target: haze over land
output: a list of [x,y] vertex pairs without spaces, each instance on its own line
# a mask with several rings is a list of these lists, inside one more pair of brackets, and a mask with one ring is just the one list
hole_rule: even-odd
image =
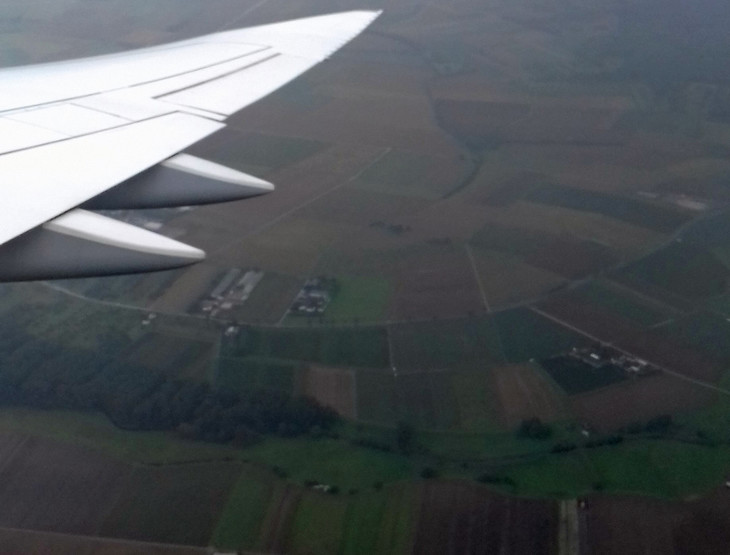
[[[56,0],[4,2],[0,12],[0,64],[15,65],[117,51],[225,29],[348,9],[385,9],[373,27],[323,65],[233,118],[227,128],[189,151],[275,182],[276,193],[253,200],[186,211],[166,210],[116,214],[207,250],[208,260],[186,270],[146,275],[2,286],[0,366],[2,479],[16,514],[0,510],[0,526],[171,543],[298,553],[444,552],[450,545],[463,552],[564,553],[705,552],[726,547],[730,496],[719,487],[730,467],[730,323],[730,188],[729,6],[721,1],[642,0],[391,1],[376,5],[339,1]],[[344,420],[296,430],[289,419],[301,394],[333,408]],[[226,410],[235,400],[257,415],[256,423],[232,429]],[[43,513],[33,501],[45,482],[68,484]],[[302,290],[305,308],[314,307],[307,317],[289,310]],[[197,390],[208,399],[188,415],[174,407],[193,405]],[[336,496],[312,489],[317,485],[338,487]],[[258,418],[270,405],[278,403],[274,418]],[[87,506],[88,515],[63,508]]]

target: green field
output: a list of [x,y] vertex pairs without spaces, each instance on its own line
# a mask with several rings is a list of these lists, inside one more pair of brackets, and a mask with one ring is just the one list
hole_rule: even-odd
[[730,323],[727,319],[713,312],[698,311],[659,328],[668,338],[677,340],[694,348],[700,352],[710,356],[720,361],[724,364],[730,364]]
[[252,356],[320,363],[331,366],[354,366],[376,368],[386,367],[388,363],[388,348],[385,329],[378,327],[352,328],[337,328],[278,329],[268,328],[248,328],[242,329],[230,351],[230,355],[243,357]]
[[657,303],[651,303],[626,289],[601,281],[592,281],[569,292],[570,298],[575,298],[581,301],[587,302],[607,312],[629,320],[644,327],[650,327],[665,321],[675,314],[674,312],[663,308]]
[[495,317],[495,321],[499,330],[506,358],[510,362],[522,362],[534,359],[543,359],[566,352],[575,346],[580,346],[586,344],[586,338],[559,325],[529,309],[522,308],[499,312]]
[[337,292],[325,311],[325,316],[328,320],[341,321],[377,322],[382,320],[386,315],[389,300],[392,293],[392,287],[387,279],[361,276],[337,276]]
[[605,447],[578,451],[567,454],[547,457],[537,462],[514,466],[505,470],[503,474],[515,481],[514,494],[572,498],[581,496],[597,489],[608,492],[642,494],[665,498],[680,498],[692,494],[701,494],[716,486],[726,475],[730,446],[711,447],[667,441],[654,441],[640,440],[613,447]]
[[458,368],[483,369],[505,362],[499,332],[493,320],[486,318],[473,318],[395,325],[388,327],[392,346],[393,365],[400,370],[438,370]]
[[[446,159],[435,159],[431,156],[413,152],[391,150],[375,163],[360,174],[353,184],[355,187],[369,191],[431,199],[439,198],[450,191],[456,184],[457,180],[450,181],[443,179],[444,175],[448,176],[450,172],[444,172],[444,166],[454,166],[453,162]],[[455,166],[457,177],[459,177],[459,167]]]
[[295,439],[270,438],[261,443],[242,451],[241,455],[252,461],[272,467],[276,466],[286,471],[290,480],[300,483],[310,480],[337,486],[342,490],[346,491],[351,488],[368,488],[376,482],[390,482],[412,477],[412,461],[402,455],[378,451],[354,446],[346,442],[329,439],[293,438]]
[[215,384],[217,388],[224,389],[240,393],[249,393],[261,390],[272,390],[294,395],[294,383],[296,372],[300,365],[289,362],[279,362],[270,360],[253,358],[234,358],[222,357],[219,361]]
[[550,376],[567,394],[571,395],[593,390],[626,380],[627,376],[625,371],[615,365],[605,365],[599,368],[595,368],[583,362],[566,356],[542,360],[541,365]]
[[711,252],[693,245],[675,242],[668,246],[626,267],[621,273],[633,279],[638,279],[682,297],[689,299],[701,299],[720,295],[726,291],[730,277],[730,270],[713,256]]
[[218,547],[235,550],[255,548],[256,544],[265,515],[265,511],[271,498],[273,478],[260,471],[251,467],[245,467],[230,494],[227,503],[220,516],[211,540],[212,544]]

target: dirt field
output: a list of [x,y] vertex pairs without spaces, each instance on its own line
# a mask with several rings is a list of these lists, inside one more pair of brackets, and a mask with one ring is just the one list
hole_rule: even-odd
[[600,431],[611,431],[634,422],[644,422],[657,416],[694,410],[710,404],[715,398],[715,393],[710,390],[665,374],[661,374],[627,381],[597,391],[570,397],[570,407],[576,418]]
[[586,553],[590,555],[623,555],[629,553],[651,553],[672,555],[726,553],[730,538],[726,523],[730,517],[730,497],[726,488],[719,488],[700,500],[685,502],[669,502],[628,496],[614,497],[592,497],[587,500],[587,510],[581,515],[586,537]]
[[75,534],[98,534],[102,528],[108,512],[117,498],[130,484],[130,467],[93,452],[68,447],[52,441],[16,436],[2,436],[3,454],[0,476],[3,486],[0,496],[0,526],[11,528],[26,528]]
[[105,539],[46,532],[39,532],[28,530],[0,529],[0,545],[3,553],[10,554],[52,553],[54,555],[209,555],[209,549],[184,546],[177,546],[125,540]]
[[290,485],[286,485],[278,489],[269,503],[269,507],[262,526],[259,547],[262,551],[275,553],[282,552],[285,546],[287,534],[290,529],[298,507],[302,494],[300,489]]
[[554,273],[526,264],[517,257],[483,249],[472,248],[474,259],[490,308],[494,310],[518,302],[534,298],[547,292],[551,289],[564,283],[564,278]]
[[[176,544],[206,545],[228,492],[241,467],[238,463],[189,464],[172,467],[133,467],[95,452],[49,440],[6,434],[0,436],[0,476],[3,486],[0,496],[0,527],[83,535],[111,537]],[[116,553],[114,545],[99,547],[98,553]]]
[[219,515],[225,504],[230,490],[241,471],[240,463],[222,463],[192,464],[157,468],[153,467],[135,468],[124,488],[113,498],[114,504],[102,513],[105,519],[99,533],[104,536],[140,539],[145,541],[164,542],[203,546],[208,544]]
[[150,306],[150,311],[173,312],[183,312],[187,310],[213,286],[214,281],[220,274],[222,270],[212,265],[202,263],[190,267]]
[[489,375],[499,403],[499,419],[501,424],[508,429],[514,428],[523,420],[535,417],[547,422],[563,419],[568,415],[565,396],[535,368],[529,365],[511,365],[492,369]]
[[429,252],[424,252],[404,257],[398,266],[394,282],[395,290],[391,300],[390,319],[421,319],[435,317],[445,318],[462,316],[479,309],[483,306],[474,273],[466,253],[463,249],[433,247]]
[[421,554],[434,554],[453,553],[478,554],[505,553],[531,555],[557,553],[557,506],[556,502],[509,498],[493,494],[484,488],[465,483],[440,481],[426,481],[423,486],[420,515],[413,552]]
[[319,366],[310,366],[303,379],[303,391],[305,395],[315,398],[321,404],[332,408],[339,414],[348,418],[356,418],[355,375],[352,370]]
[[195,341],[186,336],[171,335],[153,332],[145,335],[133,348],[128,358],[132,362],[143,365],[153,370],[162,372],[169,376],[191,379],[205,379],[210,372],[214,347],[213,342],[201,341]]

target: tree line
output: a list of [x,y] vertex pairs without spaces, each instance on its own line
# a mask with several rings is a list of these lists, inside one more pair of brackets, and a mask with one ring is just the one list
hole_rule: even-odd
[[220,443],[233,442],[242,445],[253,443],[263,435],[271,434],[295,436],[312,432],[327,432],[338,421],[338,415],[334,411],[307,397],[292,397],[282,392],[261,390],[243,394],[213,389],[206,383],[171,378],[124,359],[130,341],[122,334],[99,338],[102,348],[94,351],[60,346],[34,337],[12,323],[10,318],[0,323],[0,404],[25,406],[49,409],[56,408],[102,412],[118,427],[130,430],[175,430],[186,438]]

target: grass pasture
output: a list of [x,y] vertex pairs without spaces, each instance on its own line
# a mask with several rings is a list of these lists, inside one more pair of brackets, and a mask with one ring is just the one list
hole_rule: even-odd
[[362,276],[337,276],[337,291],[327,308],[325,315],[328,320],[341,321],[351,321],[378,322],[386,315],[391,289],[389,281],[385,279]]
[[272,496],[274,485],[274,479],[266,473],[247,466],[242,472],[231,492],[220,516],[210,542],[217,547],[234,550],[249,549],[255,548],[260,534],[266,510]]

